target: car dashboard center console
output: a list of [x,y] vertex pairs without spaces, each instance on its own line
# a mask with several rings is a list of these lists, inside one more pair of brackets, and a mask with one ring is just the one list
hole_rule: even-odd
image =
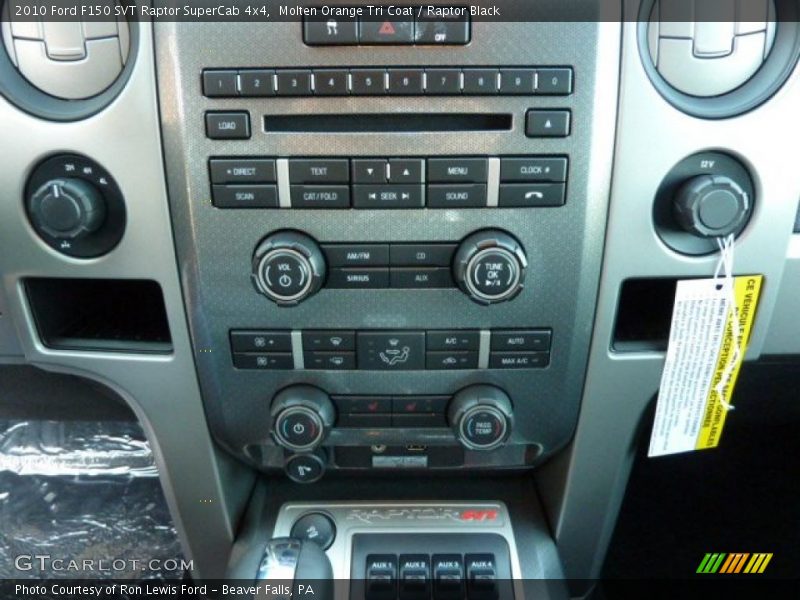
[[314,481],[326,470],[403,470],[524,469],[534,465],[568,443],[576,424],[598,284],[613,140],[615,60],[603,60],[600,23],[451,21],[437,24],[392,18],[379,22],[240,23],[233,39],[220,23],[169,24],[156,37],[170,200],[198,371],[211,430],[219,442],[249,464],[266,471],[284,468],[295,480]]

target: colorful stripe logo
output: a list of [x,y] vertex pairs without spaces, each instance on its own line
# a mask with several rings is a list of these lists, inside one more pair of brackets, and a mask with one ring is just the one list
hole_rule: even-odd
[[697,569],[696,573],[701,574],[760,574],[764,572],[767,566],[773,557],[773,553],[706,553],[703,559]]

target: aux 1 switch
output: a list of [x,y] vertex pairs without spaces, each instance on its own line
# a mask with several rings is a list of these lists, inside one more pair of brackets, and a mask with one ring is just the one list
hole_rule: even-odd
[[275,303],[285,306],[295,305],[317,292],[325,279],[326,265],[322,251],[313,239],[302,233],[291,231],[279,231],[266,237],[255,250],[252,267],[253,271],[252,277],[257,290]]

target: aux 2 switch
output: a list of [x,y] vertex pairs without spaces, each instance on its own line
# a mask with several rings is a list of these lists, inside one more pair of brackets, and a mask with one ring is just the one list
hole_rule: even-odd
[[510,234],[499,230],[485,230],[474,233],[462,241],[454,257],[453,272],[455,279],[462,291],[475,301],[482,304],[491,304],[510,300],[522,290],[527,264],[527,260],[521,244]]
[[292,231],[279,231],[266,237],[255,250],[252,267],[253,271],[252,277],[257,290],[278,305],[287,306],[295,305],[317,292],[321,286],[326,274],[326,265],[323,253],[315,241],[307,235]]

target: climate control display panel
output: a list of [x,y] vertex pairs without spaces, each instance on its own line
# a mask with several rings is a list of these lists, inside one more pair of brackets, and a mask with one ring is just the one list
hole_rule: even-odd
[[[568,443],[577,420],[599,279],[613,145],[614,89],[604,83],[596,50],[601,23],[473,23],[471,42],[463,46],[324,46],[304,44],[298,30],[279,24],[242,25],[242,39],[227,40],[215,23],[168,24],[155,43],[165,63],[180,55],[180,68],[164,71],[159,82],[172,216],[198,372],[210,427],[222,447],[256,467],[311,482],[331,470],[395,469],[416,471],[530,468]],[[412,65],[424,85],[420,94],[394,94],[392,76]],[[378,63],[385,88],[376,94],[357,93],[358,76]],[[309,75],[309,93],[287,95],[288,74]],[[449,68],[454,78],[447,94],[431,93]],[[323,94],[324,84],[345,85],[338,97]],[[475,75],[492,93],[472,93]],[[407,406],[431,408],[421,413],[403,413]],[[283,61],[263,69],[264,56]]]

